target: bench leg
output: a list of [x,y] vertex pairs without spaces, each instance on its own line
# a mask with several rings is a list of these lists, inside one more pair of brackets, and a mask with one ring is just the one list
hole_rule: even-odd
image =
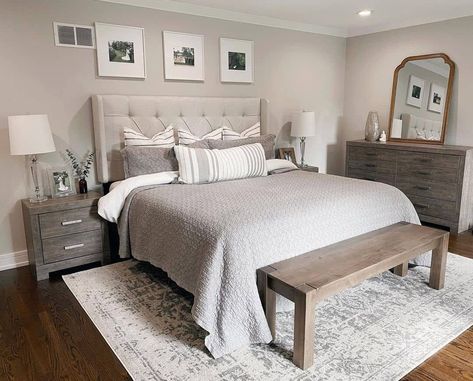
[[308,294],[300,292],[296,292],[295,299],[294,330],[294,340],[293,361],[295,365],[304,370],[312,366],[314,354],[314,347],[315,303],[312,297]]
[[408,269],[408,262],[406,262],[394,267],[394,274],[399,275],[397,276],[403,277],[407,275]]
[[269,273],[275,270],[269,266],[262,269],[257,270],[257,279],[258,289],[263,308],[273,339],[275,338],[276,332],[276,293],[268,287],[268,273]]
[[429,283],[430,287],[439,290],[444,287],[445,278],[446,264],[448,249],[449,237],[449,233],[446,233],[439,241],[439,246],[432,251],[432,258]]

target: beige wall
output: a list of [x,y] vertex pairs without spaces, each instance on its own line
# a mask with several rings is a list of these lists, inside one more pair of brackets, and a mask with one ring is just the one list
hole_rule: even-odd
[[473,108],[471,104],[473,97],[473,52],[471,45],[473,38],[473,17],[467,17],[448,21],[351,38],[347,41],[345,94],[343,128],[345,140],[363,138],[365,121],[369,111],[378,111],[380,115],[380,123],[382,128],[387,130],[388,123],[393,74],[394,70],[406,56],[442,52],[447,54],[456,64],[456,75],[454,83],[446,141],[447,144],[473,145],[473,129],[471,124],[473,120]]
[[[9,156],[7,115],[30,113],[45,113],[49,115],[57,148],[61,153],[68,147],[81,153],[93,148],[90,94],[102,93],[177,95],[255,96],[268,98],[271,103],[270,132],[277,134],[284,125],[279,144],[287,144],[287,124],[293,112],[303,109],[317,111],[318,135],[308,140],[307,157],[309,163],[320,166],[322,171],[338,172],[342,169],[341,153],[342,147],[340,124],[343,108],[345,64],[345,39],[186,15],[85,0],[0,0],[0,33],[2,44],[0,108],[0,255],[26,249],[19,200],[28,195],[24,158]],[[54,47],[52,21],[57,21],[89,25],[96,21],[145,27],[148,79],[144,80],[123,80],[96,77],[95,50]],[[204,83],[168,82],[163,81],[162,30],[180,31],[205,35],[205,67],[206,79]],[[218,40],[219,36],[255,40],[255,84],[220,84],[218,68],[219,58]],[[43,165],[63,164],[60,154],[41,155]]]

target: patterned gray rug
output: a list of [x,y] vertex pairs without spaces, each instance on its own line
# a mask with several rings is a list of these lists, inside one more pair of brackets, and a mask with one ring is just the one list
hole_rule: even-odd
[[369,280],[354,288],[326,300],[318,306],[316,316],[315,365],[305,372],[292,365],[293,312],[279,313],[277,317],[277,339],[274,345],[256,345],[240,350],[215,361],[204,348],[205,332],[194,323],[191,316],[191,296],[169,281],[161,272],[146,264],[133,261],[128,261],[65,276],[66,283],[134,380],[347,380],[398,380],[473,324],[473,260],[449,254],[445,289],[440,291],[430,289],[427,285],[429,270],[420,267],[410,270],[407,278],[400,278],[388,272]]

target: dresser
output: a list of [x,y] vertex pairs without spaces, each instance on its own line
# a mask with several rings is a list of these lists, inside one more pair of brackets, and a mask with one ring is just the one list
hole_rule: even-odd
[[346,175],[349,177],[381,182],[398,187],[412,201],[421,221],[438,225],[448,227],[452,233],[457,233],[467,230],[473,226],[473,147],[389,142],[368,142],[364,140],[347,141],[346,154]]
[[97,204],[101,194],[94,192],[48,200],[41,203],[32,203],[28,200],[22,200],[22,206],[24,223],[30,267],[38,280],[46,279],[51,272],[98,261],[105,263],[109,262],[108,240],[106,238],[106,225],[97,214]]

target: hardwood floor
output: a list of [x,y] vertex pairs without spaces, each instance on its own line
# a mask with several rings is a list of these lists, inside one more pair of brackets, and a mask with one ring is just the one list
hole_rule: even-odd
[[[35,380],[44,381],[49,380],[110,380],[132,380],[126,371],[62,280],[57,276],[37,283],[31,275],[28,266],[17,269],[0,272],[0,380],[16,380],[20,381]],[[416,381],[473,380],[473,327],[464,333],[410,373],[403,380]],[[473,237],[470,231],[450,239],[449,250],[473,259]]]

